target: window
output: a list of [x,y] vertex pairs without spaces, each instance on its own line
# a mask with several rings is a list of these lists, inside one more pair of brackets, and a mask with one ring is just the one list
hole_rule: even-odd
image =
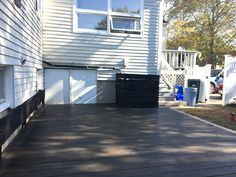
[[112,0],[112,11],[115,12],[119,12],[131,14],[140,14],[140,9],[141,11],[140,7],[141,3],[139,0]]
[[4,101],[4,72],[3,68],[0,68],[0,102]]
[[75,17],[74,26],[75,30],[84,31],[100,32],[109,33],[122,33],[141,34],[142,30],[142,6],[143,0],[96,0],[96,2],[93,0],[75,0]]
[[14,78],[14,68],[12,66],[8,66],[0,65],[0,113],[4,110],[8,108],[9,107],[14,107]]
[[107,0],[96,0],[96,4],[94,0],[78,0],[77,3],[77,8],[84,9],[96,10],[103,11],[107,11],[107,6],[108,8],[107,3],[108,3]]
[[91,14],[78,14],[78,27],[81,28],[87,29],[102,30],[107,30],[107,17],[103,15]]
[[127,31],[131,31],[136,32],[134,31],[139,32],[141,30],[141,26],[140,21],[139,19],[131,18],[125,18],[117,17],[113,17],[112,20],[111,25],[112,23],[111,27],[113,31],[114,30],[120,31],[118,30]]

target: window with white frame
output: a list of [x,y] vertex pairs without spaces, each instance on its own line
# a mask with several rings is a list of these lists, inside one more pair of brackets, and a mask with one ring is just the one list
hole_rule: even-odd
[[103,32],[114,33],[122,33],[141,34],[142,28],[142,18],[143,4],[143,0],[95,0],[97,1],[91,0],[75,0],[75,20],[74,24],[76,29],[83,31]]
[[0,63],[0,113],[4,110],[10,107],[14,107],[14,73],[14,68],[12,66],[2,65]]
[[3,102],[4,100],[4,94],[5,96],[4,91],[4,68],[1,68],[0,66],[0,102]]

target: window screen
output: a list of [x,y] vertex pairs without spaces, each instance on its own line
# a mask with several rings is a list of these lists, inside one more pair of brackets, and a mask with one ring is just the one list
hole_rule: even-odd
[[139,19],[125,18],[121,18],[115,17],[113,18],[112,19],[112,29],[114,30],[118,29],[116,30],[134,30],[136,31],[141,30],[140,20]]

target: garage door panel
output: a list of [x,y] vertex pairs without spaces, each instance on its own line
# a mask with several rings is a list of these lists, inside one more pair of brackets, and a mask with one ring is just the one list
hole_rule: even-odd
[[96,103],[97,85],[97,72],[93,70],[74,70],[52,69],[46,69],[45,72],[45,76],[46,98],[46,104],[92,104]]
[[70,103],[69,94],[69,71],[65,70],[59,70],[53,69],[55,70],[45,70],[45,81],[46,93],[46,97],[45,99],[47,104],[68,104]]
[[71,100],[72,104],[92,104],[96,103],[97,86],[96,79],[97,75],[96,71],[89,70],[74,70],[72,71],[71,72]]

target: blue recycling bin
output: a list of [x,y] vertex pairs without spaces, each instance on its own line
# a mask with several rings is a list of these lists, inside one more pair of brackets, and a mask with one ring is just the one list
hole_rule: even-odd
[[180,85],[177,85],[175,89],[175,97],[177,101],[183,101],[184,99],[184,92],[183,94],[184,87]]
[[187,106],[195,107],[196,103],[198,89],[197,88],[189,87],[185,89],[186,96],[185,99],[187,103]]

